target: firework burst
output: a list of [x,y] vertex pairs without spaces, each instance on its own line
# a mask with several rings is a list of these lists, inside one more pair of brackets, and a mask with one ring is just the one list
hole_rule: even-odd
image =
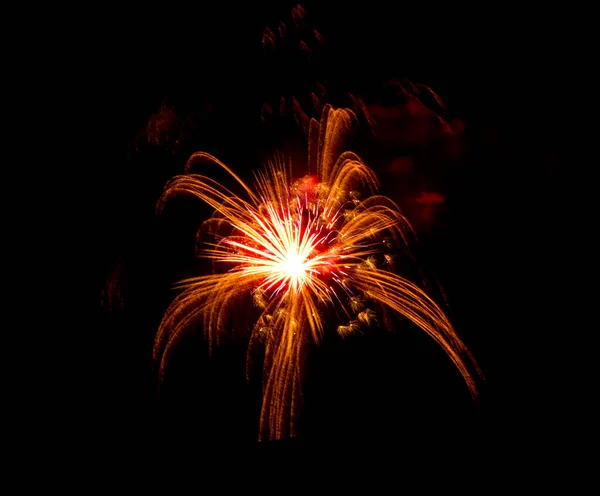
[[[167,184],[158,205],[159,212],[172,195],[186,194],[195,196],[214,209],[214,215],[204,222],[202,231],[210,237],[202,256],[212,260],[213,273],[183,280],[178,285],[181,291],[166,311],[155,338],[154,356],[162,381],[170,353],[179,338],[192,327],[202,326],[211,350],[244,307],[257,315],[248,344],[248,364],[258,347],[264,352],[263,373],[263,401],[260,419],[259,440],[278,439],[299,435],[298,420],[302,399],[302,381],[308,344],[320,342],[327,332],[336,330],[343,337],[367,329],[389,310],[406,318],[428,334],[442,347],[461,373],[473,397],[477,396],[475,377],[481,373],[472,355],[457,335],[445,313],[419,286],[398,274],[394,266],[394,253],[407,249],[413,229],[393,201],[377,193],[377,177],[356,154],[344,150],[344,140],[357,120],[353,111],[326,106],[319,121],[313,119],[309,126],[308,174],[293,181],[291,164],[282,157],[274,158],[264,170],[255,174],[255,189],[251,188],[227,166],[207,153],[197,152],[189,159],[185,174],[174,178]],[[247,198],[243,199],[209,177],[190,173],[193,166],[207,162],[222,168],[244,189]]]

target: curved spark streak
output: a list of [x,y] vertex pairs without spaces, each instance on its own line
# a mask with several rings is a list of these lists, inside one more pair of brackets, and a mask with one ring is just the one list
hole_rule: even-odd
[[[301,388],[309,340],[318,343],[332,324],[343,338],[377,320],[377,311],[385,306],[405,317],[433,338],[443,349],[461,373],[473,397],[478,397],[475,376],[482,377],[481,370],[440,307],[414,283],[380,266],[392,258],[383,247],[408,248],[412,227],[391,199],[377,194],[377,177],[356,154],[343,150],[343,140],[357,118],[351,111],[325,106],[320,122],[313,119],[309,126],[308,169],[317,176],[308,176],[291,183],[284,160],[275,158],[265,170],[257,173],[254,191],[219,160],[201,151],[190,156],[185,175],[174,177],[166,186],[157,207],[159,212],[172,195],[191,194],[214,209],[215,215],[204,223],[215,240],[203,251],[203,256],[213,260],[214,273],[182,280],[177,286],[182,289],[165,312],[155,338],[154,355],[162,382],[171,351],[181,336],[193,326],[202,325],[211,351],[242,305],[258,305],[258,315],[248,344],[248,364],[256,347],[264,346],[263,393],[259,439],[277,439],[298,434],[297,421],[302,399]],[[248,200],[244,200],[209,177],[190,173],[191,168],[199,163],[213,164],[225,170],[247,192]],[[366,197],[359,201],[358,191]]]

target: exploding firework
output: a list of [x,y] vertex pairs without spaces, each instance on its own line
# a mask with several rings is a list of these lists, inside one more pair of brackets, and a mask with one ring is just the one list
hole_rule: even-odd
[[[202,255],[212,261],[212,273],[183,280],[178,285],[181,291],[166,311],[155,338],[154,356],[162,380],[170,353],[180,337],[194,327],[202,327],[210,349],[219,343],[219,336],[230,328],[242,308],[256,315],[248,345],[248,364],[259,348],[263,351],[263,398],[258,439],[280,439],[299,434],[298,420],[302,401],[302,382],[309,343],[321,342],[327,333],[335,330],[342,338],[367,329],[391,313],[403,316],[431,336],[443,349],[461,373],[473,397],[477,396],[476,375],[482,375],[476,361],[457,335],[445,313],[417,284],[400,275],[393,255],[408,248],[413,229],[393,201],[377,193],[378,183],[375,173],[354,153],[344,149],[344,140],[358,119],[352,111],[325,106],[320,121],[312,119],[309,127],[307,175],[293,180],[291,163],[280,156],[275,157],[263,171],[256,173],[254,190],[216,157],[202,152],[196,153],[189,159],[185,174],[174,178],[167,184],[158,205],[159,212],[173,195],[186,194],[195,196],[215,210],[213,216],[204,222],[201,231],[209,237]],[[200,163],[209,163],[223,169],[245,191],[246,200],[209,177],[190,173]]]

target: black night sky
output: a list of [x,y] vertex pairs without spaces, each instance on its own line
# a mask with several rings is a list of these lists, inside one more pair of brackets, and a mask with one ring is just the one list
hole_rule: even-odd
[[[565,277],[563,263],[548,271],[550,261],[565,258],[554,240],[562,209],[559,176],[563,127],[556,106],[561,77],[560,36],[529,17],[498,9],[432,12],[403,5],[394,10],[376,2],[367,10],[357,4],[325,8],[318,2],[306,2],[301,28],[292,19],[293,2],[274,5],[228,5],[181,12],[155,10],[115,15],[98,34],[87,75],[93,85],[85,104],[89,176],[99,194],[93,198],[96,312],[80,363],[94,374],[81,388],[83,411],[91,414],[81,442],[86,446],[110,446],[117,459],[144,459],[147,467],[183,459],[202,466],[205,455],[235,471],[245,465],[296,457],[350,468],[384,464],[401,474],[409,465],[456,463],[456,478],[475,468],[518,472],[531,454],[550,445],[542,419],[567,394],[548,350],[567,319],[558,288]],[[188,337],[176,353],[161,395],[157,395],[151,356],[153,337],[163,312],[173,296],[172,283],[189,273],[193,265],[195,227],[209,212],[195,202],[181,201],[163,216],[155,216],[154,207],[166,180],[180,172],[193,151],[207,150],[247,178],[272,150],[288,146],[303,135],[290,115],[292,95],[306,107],[318,83],[327,91],[324,101],[343,105],[349,92],[374,106],[399,108],[400,122],[390,124],[400,143],[370,141],[361,151],[382,180],[382,191],[404,207],[419,231],[419,254],[428,273],[444,287],[449,317],[486,374],[479,406],[473,403],[459,374],[433,341],[411,327],[391,335],[383,330],[345,341],[331,340],[310,352],[305,388],[303,438],[261,445],[257,443],[261,380],[245,383],[245,343],[229,341],[209,359],[202,335]],[[407,80],[428,85],[447,105],[440,115],[463,130],[452,140],[444,140],[435,128],[420,128],[419,114],[407,117],[405,102],[390,97],[388,82]],[[422,193],[439,193],[444,201],[427,206],[415,199]],[[273,45],[261,43],[266,27],[276,36]],[[285,116],[279,115],[281,97],[286,98]],[[401,137],[414,131],[415,139]]]

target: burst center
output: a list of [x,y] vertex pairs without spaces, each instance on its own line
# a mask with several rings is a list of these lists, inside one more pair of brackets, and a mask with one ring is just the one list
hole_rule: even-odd
[[288,276],[293,281],[297,283],[301,281],[305,277],[306,273],[305,258],[296,253],[288,253],[285,260],[282,263],[282,269]]

